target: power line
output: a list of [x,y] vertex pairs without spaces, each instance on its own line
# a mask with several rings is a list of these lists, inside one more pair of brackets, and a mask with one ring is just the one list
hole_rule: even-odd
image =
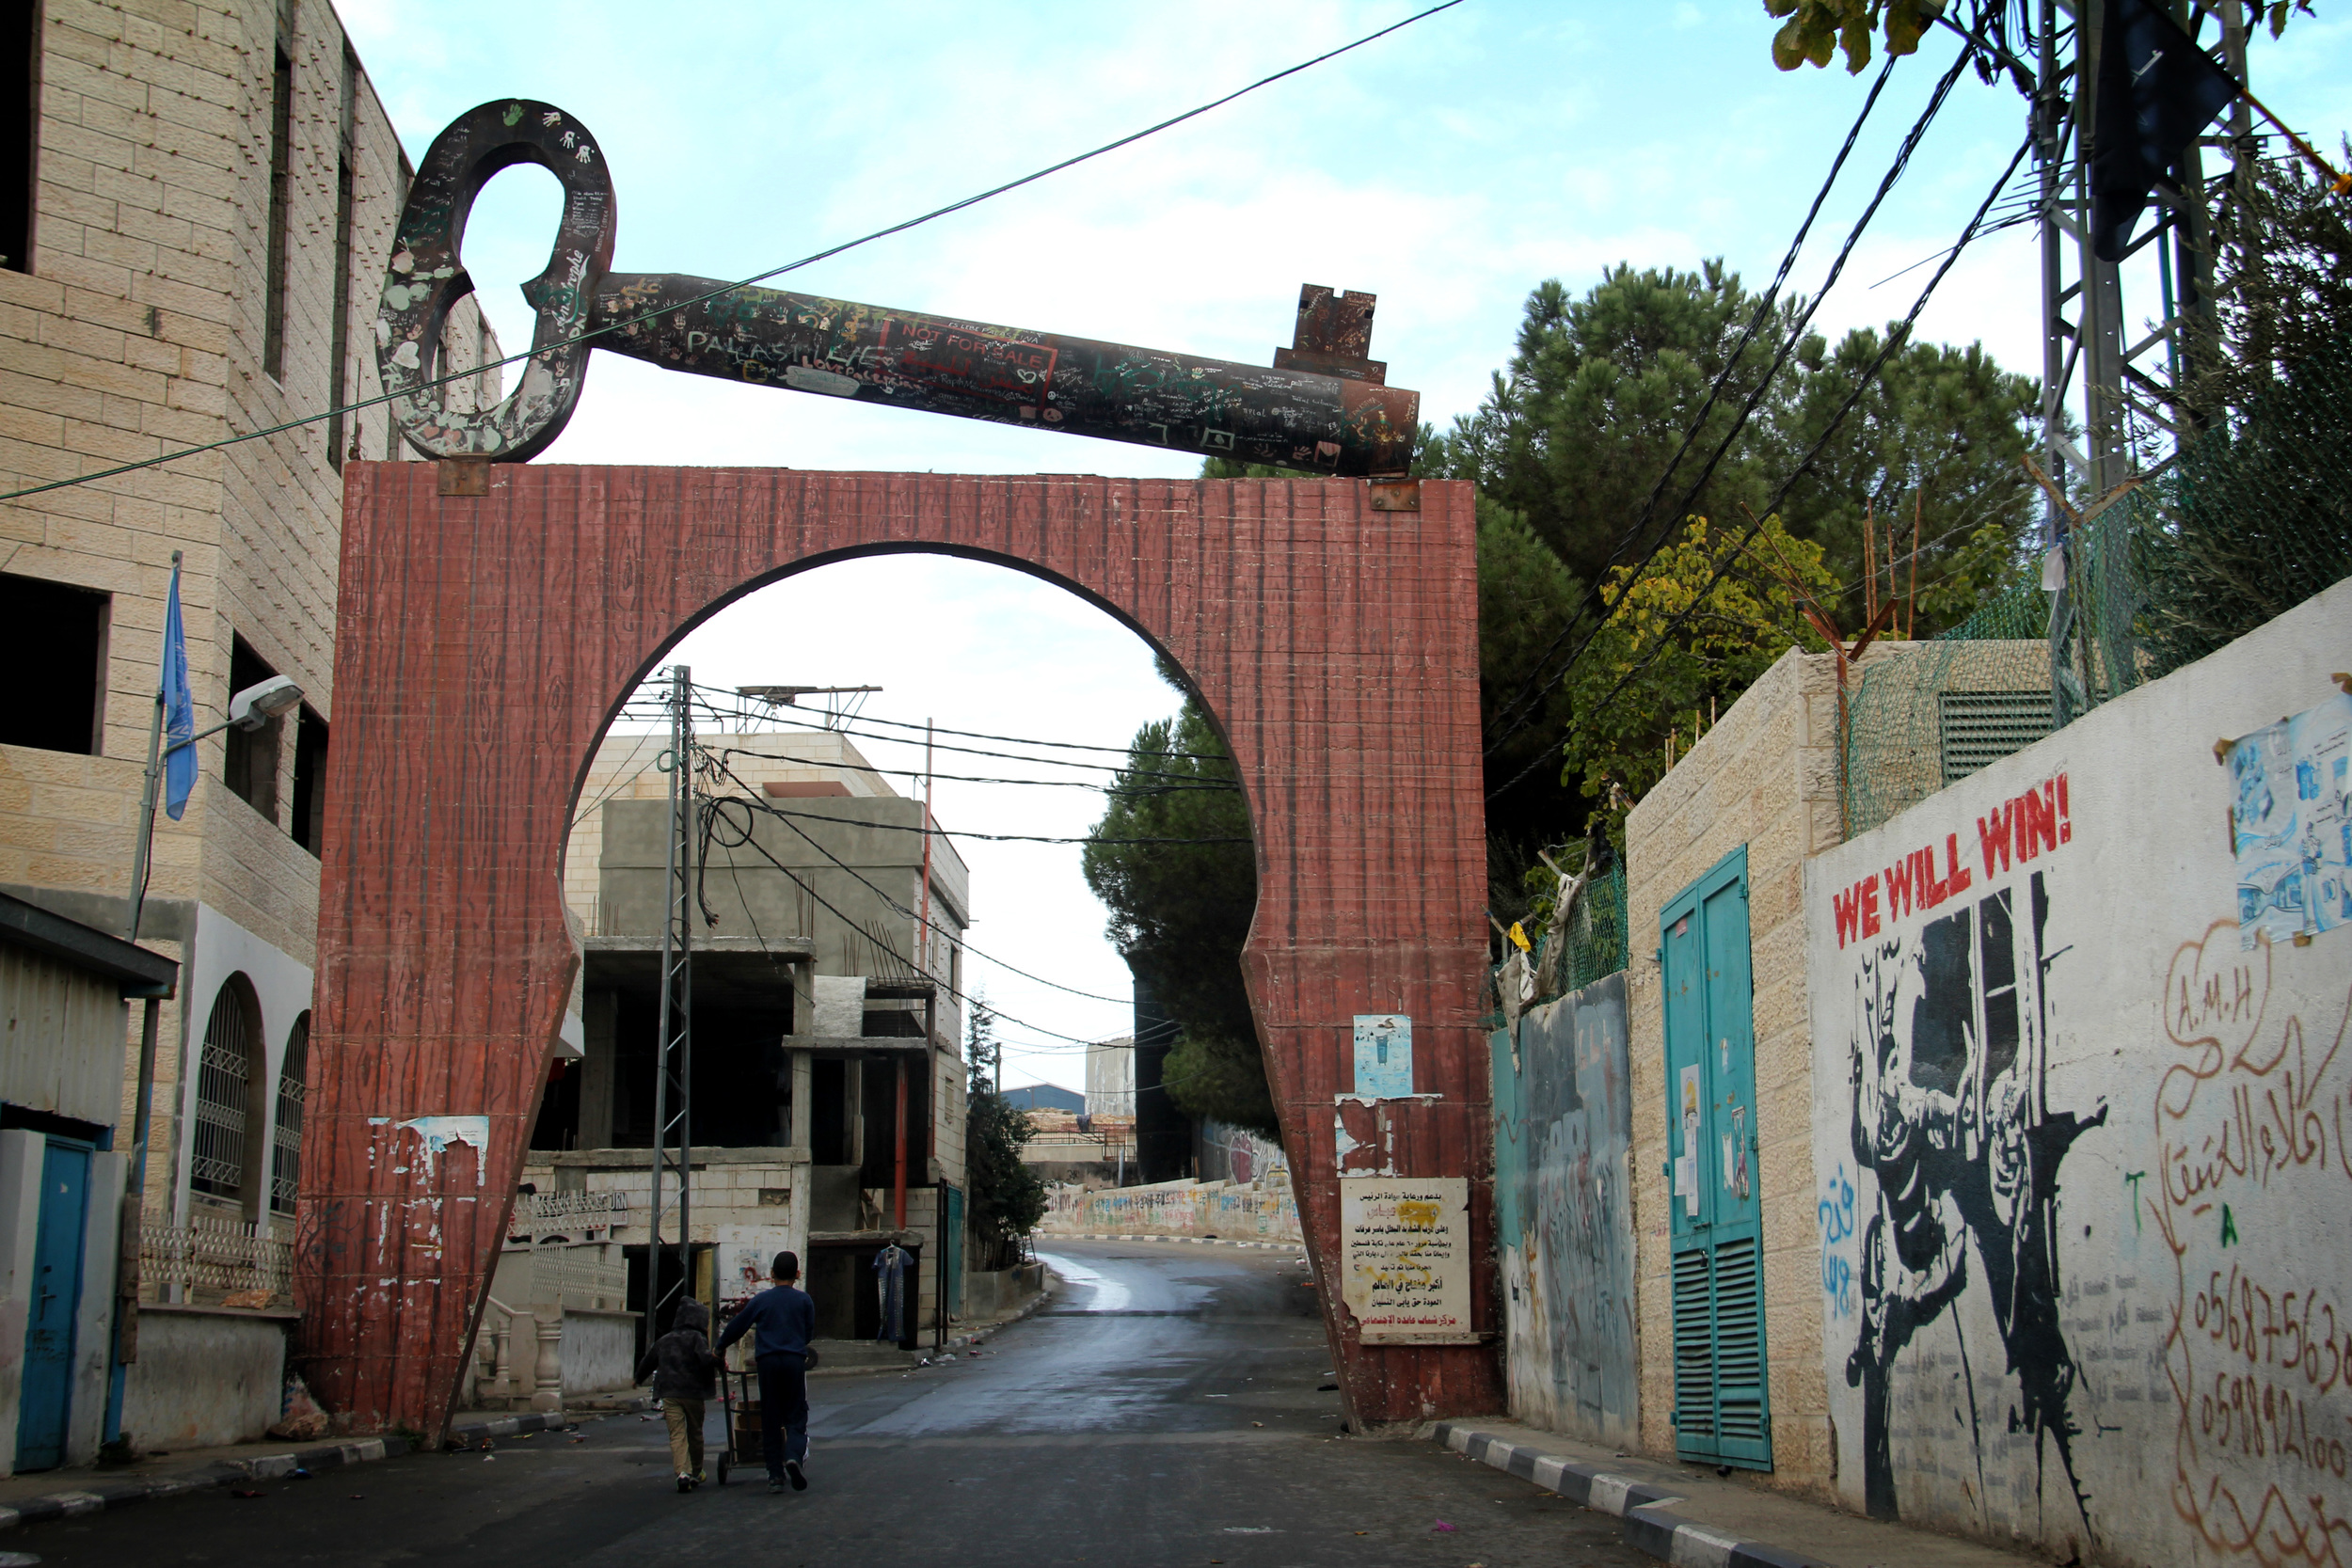
[[[910,919],[917,918],[914,911],[840,858],[814,835],[787,818],[784,824],[839,868],[884,901],[896,912]],[[1131,1000],[1087,992],[1037,975],[977,949],[965,939],[962,950],[1024,978],[1087,999],[1129,1006]],[[714,818],[728,799],[741,799],[745,805],[755,810],[764,804],[754,798],[718,798],[707,802]],[[740,786],[744,782],[726,766],[723,752],[720,767],[725,776]]]
[[[1010,744],[1104,752],[1118,755],[1132,754],[1132,747],[1115,747],[969,732],[938,725],[935,734]],[[925,730],[931,726],[861,714],[849,721],[863,724],[875,724],[912,730]],[[1231,761],[1225,754],[1169,751],[1153,753],[1162,757],[1211,761]],[[778,722],[797,722],[812,728],[831,728],[801,721],[779,719]],[[1103,767],[1099,764],[1067,764],[1071,766]],[[1006,755],[991,752],[980,752],[973,754]],[[874,736],[882,740],[896,737]],[[1044,761],[1051,759],[1023,759]]]
[[[914,737],[874,734],[850,726],[880,723],[919,731],[925,726],[860,715],[838,725],[771,716],[733,715],[712,705],[712,716],[729,722],[748,718],[755,722],[770,721],[815,732],[908,746],[917,744]],[[1156,777],[1191,778],[1195,775],[1141,773],[1128,764],[1115,764],[1027,755],[939,742],[934,749],[952,752],[1080,769]],[[995,740],[1008,744],[1083,750],[1133,757],[1134,748],[1098,747],[1039,739],[977,735],[942,728],[936,733]],[[1200,753],[1169,750],[1147,752],[1150,757],[1165,760],[1194,760],[1232,765],[1232,759],[1225,753]]]
[[[1922,291],[1905,319],[1894,327],[1872,363],[1863,372],[1811,448],[1783,482],[1735,547],[1727,553],[1691,603],[1661,627],[1649,654],[1630,667],[1593,706],[1604,707],[1663,652],[1668,639],[1697,611],[1719,582],[1806,472],[1897,349],[1905,342],[1924,306],[1976,235],[1984,217],[2034,144],[2031,134],[2023,141],[1954,245]],[[1490,800],[1522,782],[1548,759],[1543,752],[1486,798]]]
[[[1686,511],[1756,407],[1774,376],[1785,364],[1821,303],[1841,275],[1856,245],[1896,182],[1907,169],[1908,164],[1970,57],[1964,50],[1938,83],[1930,101],[1898,150],[1897,154],[1865,211],[1855,221],[1834,261],[1819,293],[1813,296],[1803,314],[1785,339],[1773,364],[1750,395],[1741,411],[1703,470],[1698,481],[1687,490],[1677,513]],[[1543,675],[1545,685],[1563,677],[1625,604],[1643,576],[1681,527],[1680,515],[1670,517],[1647,551],[1626,578],[1614,599],[1608,604],[1607,610],[1563,660],[1557,673]],[[1552,645],[1557,648],[1591,609],[1601,601],[1603,584],[1597,581]],[[1492,755],[1500,747],[1534,721],[1536,709],[1523,704],[1519,718],[1510,728],[1496,736],[1486,747],[1486,754]],[[1486,796],[1489,800],[1531,775],[1540,757],[1515,775],[1511,783]],[[1611,559],[1613,562],[1632,539],[1634,530],[1629,531]],[[1842,408],[1829,429],[1834,431],[1846,410]],[[1996,197],[2003,185],[1996,185],[1994,193]],[[1808,454],[1804,466],[1809,466],[1813,454]],[[1935,275],[1938,280],[1945,273],[1941,270]]]
[[[1888,55],[1795,235],[1786,250],[1773,279],[1762,296],[1674,454],[1661,470],[1638,516],[1604,562],[1604,574],[1648,525],[1660,499],[1683,457],[1687,455],[1754,337],[1767,318],[1805,242],[1895,68],[1898,56]],[[1535,662],[1529,676],[1493,722],[1506,723],[1548,684],[1546,668],[1597,596],[1598,585]],[[1684,499],[1686,506],[1714,471],[1712,460]],[[1515,725],[1487,747],[1488,752],[1522,726]],[[1733,436],[1744,423],[1744,414],[1733,425]],[[1772,372],[1768,372],[1761,385],[1769,385]]]
[[[846,764],[818,764],[846,771],[861,771],[917,778],[934,778],[951,781],[1091,790],[1118,796],[1154,796],[1188,791],[1238,792],[1239,784],[1188,782],[1137,789],[1123,789],[1111,783],[1077,780],[1047,780],[961,775],[924,769]],[[722,755],[742,754],[766,760],[801,761],[804,759],[779,757],[743,748],[728,748]]]
[[1135,133],[966,198],[691,298],[587,330],[567,339],[415,386],[257,430],[67,480],[54,481],[0,495],[0,500],[9,500],[113,477],[291,430],[486,372],[682,310],[830,259],[865,245],[912,230],[1001,196],[1206,114],[1248,94],[1361,47],[1463,2],[1443,0],[1424,10]]
[[[866,934],[881,954],[903,966],[911,974],[925,973],[920,966],[873,935],[822,895],[813,884],[778,859],[747,830],[741,839],[724,847],[748,846],[804,892],[811,899],[853,929]],[[1040,1026],[992,1007],[990,1014],[1048,1037],[1086,1046],[1101,1043]],[[958,1001],[970,1001],[969,996],[947,982],[933,980],[940,989]],[[716,808],[738,800],[749,809],[767,809],[758,802],[735,797],[710,802]]]
[[[933,749],[959,753],[1125,775],[1130,778],[1159,778],[1196,783],[1200,775],[1165,772],[1132,766],[1027,755],[940,743]],[[851,727],[848,722],[838,725],[727,711],[705,701],[706,710],[720,722],[774,722],[816,733],[838,735],[848,738],[911,746],[918,744],[913,737],[881,735]],[[658,701],[659,697],[632,695],[614,718],[614,722],[652,723],[655,720],[636,705]],[[1146,756],[1163,760],[1187,759],[1233,765],[1230,755],[1170,751],[1147,752]],[[921,776],[917,770],[882,768],[872,764],[832,764],[850,770]],[[982,736],[1006,739],[1007,743],[1038,746],[1075,746],[1072,743],[1008,737]],[[1132,748],[1121,753],[1117,748],[1085,747],[1089,750],[1133,755]],[[882,722],[898,724],[901,721],[869,720],[861,715],[854,722]],[[977,782],[1042,782],[981,780]],[[745,750],[743,755],[764,755]],[[964,733],[942,730],[943,735]],[[920,725],[904,725],[918,730]]]

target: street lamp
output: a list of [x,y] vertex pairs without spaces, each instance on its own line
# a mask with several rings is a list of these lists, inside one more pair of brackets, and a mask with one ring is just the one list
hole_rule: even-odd
[[133,871],[127,939],[135,943],[139,936],[152,834],[157,784],[169,754],[230,727],[246,733],[257,732],[301,703],[303,688],[288,677],[273,676],[232,694],[225,721],[164,747],[160,742],[164,702],[160,689],[144,783]]

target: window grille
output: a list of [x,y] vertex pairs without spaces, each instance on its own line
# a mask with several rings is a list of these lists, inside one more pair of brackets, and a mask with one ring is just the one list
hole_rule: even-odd
[[272,1146],[270,1203],[274,1212],[293,1213],[298,1189],[303,1133],[303,1111],[307,1086],[307,1043],[310,1016],[306,1012],[298,1019],[291,1034],[277,1089],[276,1124]]
[[2051,732],[2052,696],[2047,689],[2027,690],[1947,690],[1938,693],[1942,784],[1947,786],[2040,739]]
[[255,1030],[250,1007],[233,978],[223,987],[213,1008],[199,1053],[198,1091],[190,1180],[197,1191],[232,1198],[242,1196],[246,1175],[248,1104]]

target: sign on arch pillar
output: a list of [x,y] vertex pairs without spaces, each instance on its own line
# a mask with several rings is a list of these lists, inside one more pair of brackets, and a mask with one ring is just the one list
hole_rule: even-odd
[[[492,467],[479,495],[442,495],[431,463],[348,464],[309,1109],[296,1268],[308,1374],[346,1430],[440,1430],[499,1244],[579,956],[561,900],[560,871],[574,799],[604,725],[691,624],[754,586],[848,555],[931,550],[998,561],[1062,583],[1136,627],[1184,668],[1228,736],[1250,805],[1261,895],[1245,964],[1313,1254],[1327,1282],[1339,1249],[1332,1104],[1352,1086],[1345,1057],[1355,1015],[1388,1008],[1413,1017],[1417,1100],[1395,1125],[1401,1174],[1468,1177],[1476,1321],[1492,1326],[1483,1060],[1477,1028],[1485,884],[1472,502],[1466,483],[1424,483],[1419,511],[1388,510],[1364,481],[1177,481],[524,465]],[[1367,1347],[1324,1291],[1355,1418],[1374,1424],[1496,1409],[1500,1386],[1486,1345]]]
[[[1501,1409],[1503,1401],[1493,1349],[1501,1312],[1495,1291],[1489,1111],[1477,989],[1486,973],[1483,904],[1448,942],[1385,942],[1285,955],[1260,952],[1257,934],[1267,930],[1263,890],[1260,914],[1245,960],[1328,1333],[1338,1353],[1350,1418],[1359,1429]],[[1365,892],[1368,903],[1413,897],[1411,888],[1376,886]],[[1270,1023],[1305,1015],[1314,1022]]]

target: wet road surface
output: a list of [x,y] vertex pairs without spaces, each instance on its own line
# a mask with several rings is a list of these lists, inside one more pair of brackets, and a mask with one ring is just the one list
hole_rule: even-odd
[[1364,1565],[1653,1564],[1620,1538],[1618,1522],[1422,1442],[1345,1436],[1318,1315],[1294,1254],[1166,1243],[1052,1241],[1040,1250],[1064,1282],[1046,1310],[991,1336],[978,1355],[928,1370],[813,1378],[810,1491],[772,1497],[756,1472],[684,1496],[675,1492],[660,1418],[625,1417],[499,1443],[494,1451],[420,1455],[327,1473],[316,1481],[260,1482],[258,1499],[212,1493],[7,1533],[0,1550],[33,1551],[47,1564],[397,1565],[458,1560],[515,1568],[554,1565],[940,1563],[964,1568]]

